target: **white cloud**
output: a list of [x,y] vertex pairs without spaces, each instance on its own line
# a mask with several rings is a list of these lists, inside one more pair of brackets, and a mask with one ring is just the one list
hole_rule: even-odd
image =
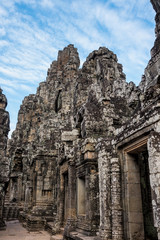
[[6,11],[5,8],[4,9],[1,5],[0,8],[0,16],[4,16],[7,17],[8,15],[7,9]]
[[4,47],[9,45],[8,41],[4,40],[0,40],[0,48],[2,49]]
[[41,4],[42,7],[47,8],[53,8],[54,6],[54,4],[52,0],[41,0],[40,4]]
[[33,93],[35,92],[35,88],[33,88],[33,87],[22,84],[18,86],[20,87],[19,88],[22,90],[24,90],[28,92]]
[[4,87],[6,91],[6,89],[9,90],[12,94],[16,94],[17,96],[17,89],[20,90],[24,90],[28,92],[35,92],[35,87],[27,86],[29,85],[23,84],[21,82],[21,85],[18,81],[8,80],[0,78],[0,85],[3,85],[3,89]]
[[0,28],[0,34],[1,38],[3,36],[5,36],[6,32],[4,28]]
[[17,92],[11,88],[9,87],[3,86],[3,90],[4,90],[9,93],[13,95],[16,95]]

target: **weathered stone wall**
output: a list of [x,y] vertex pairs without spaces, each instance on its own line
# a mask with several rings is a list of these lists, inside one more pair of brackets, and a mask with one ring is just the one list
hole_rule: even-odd
[[156,25],[155,30],[156,38],[154,46],[151,52],[152,56],[152,57],[159,52],[160,48],[159,49],[160,37],[160,1],[158,0],[151,0],[151,2],[156,13],[155,19]]
[[[108,163],[110,167],[108,171],[109,175],[104,175],[101,165],[101,150],[96,145],[100,146],[102,142],[107,140],[108,144],[107,151],[112,149],[112,141],[116,129],[124,123],[137,110],[139,99],[139,92],[137,87],[132,83],[126,83],[124,74],[115,54],[104,47],[90,54],[83,65],[82,69],[78,69],[79,65],[79,58],[76,49],[71,45],[59,52],[58,59],[51,64],[46,81],[41,83],[37,91],[36,95],[30,95],[24,99],[19,112],[16,130],[13,132],[9,147],[9,154],[12,160],[11,170],[10,193],[10,201],[16,201],[23,210],[21,214],[25,218],[29,228],[31,228],[35,219],[36,228],[41,227],[43,215],[43,224],[47,218],[55,222],[52,231],[56,232],[64,222],[69,218],[67,227],[71,225],[73,229],[77,227],[88,234],[94,234],[98,231],[100,210],[98,206],[104,202],[107,208],[112,208],[110,211],[113,223],[109,233],[115,232],[115,236],[122,236],[122,222],[120,210],[121,208],[121,203],[113,199],[113,203],[109,206],[105,200],[106,190],[103,190],[104,185],[95,184],[98,180],[98,176],[106,181],[108,178],[114,184],[115,178],[119,183],[120,175],[119,170],[114,166],[112,159],[116,159],[116,155],[113,150],[108,154]],[[85,216],[80,216],[77,212],[76,200],[77,192],[77,179],[84,179],[85,183],[85,191],[86,205]],[[112,187],[112,194],[114,195],[118,187],[109,185],[108,188]],[[101,188],[101,196],[99,200],[99,188]],[[68,201],[64,204],[67,195]],[[68,234],[68,230],[66,226],[66,234]],[[102,234],[104,237],[104,227]],[[117,224],[117,215],[119,224]],[[100,226],[104,224],[101,221]],[[120,201],[120,194],[118,198]]]
[[5,195],[7,184],[9,181],[9,160],[6,156],[7,141],[8,137],[9,127],[9,115],[7,111],[5,109],[7,105],[7,100],[4,94],[2,94],[2,90],[0,87],[0,229],[3,229],[5,226],[5,222],[4,224],[2,213],[3,215],[3,211]]
[[[150,175],[150,183],[152,195],[144,198],[148,201],[152,200],[152,206],[154,214],[154,219],[151,227],[159,233],[159,147],[160,95],[159,68],[160,64],[157,35],[151,58],[146,68],[141,82],[137,88],[133,82],[127,83],[123,72],[122,65],[118,63],[116,55],[105,47],[101,47],[89,54],[81,69],[79,69],[79,57],[76,49],[71,45],[59,51],[57,61],[53,61],[48,71],[46,81],[39,84],[36,95],[30,95],[23,100],[18,116],[18,123],[8,147],[9,156],[11,160],[10,201],[16,202],[20,210],[20,218],[26,225],[29,230],[37,230],[44,227],[54,234],[60,232],[62,227],[64,228],[64,236],[68,239],[81,239],[85,235],[111,240],[133,239],[140,240],[145,237],[145,221],[147,217],[143,217],[142,208],[143,197],[140,192],[141,185],[140,180],[143,166],[140,162],[145,154],[145,167],[149,165],[149,170],[146,170],[145,175]],[[155,11],[159,14],[159,1],[152,1]],[[135,203],[130,197],[134,194]],[[140,191],[136,194],[136,185]],[[159,21],[156,17],[157,30]],[[141,211],[139,220],[136,216]],[[132,167],[135,168],[132,174]]]
[[148,144],[149,160],[150,176],[150,180],[152,192],[152,201],[154,220],[154,225],[158,230],[158,239],[160,239],[160,215],[159,211],[160,207],[160,191],[159,187],[160,179],[160,162],[159,164],[160,156],[160,122],[158,122],[155,126],[155,127],[154,131],[152,131],[149,137]]
[[[98,236],[104,239],[124,239],[122,192],[120,160],[115,144],[127,138],[129,134],[135,133],[135,129],[147,128],[150,123],[154,123],[153,119],[157,121],[159,117],[155,108],[148,109],[148,105],[157,102],[158,87],[155,88],[154,96],[149,94],[154,87],[143,88],[142,82],[138,88],[132,83],[126,83],[122,68],[114,54],[106,48],[101,48],[89,55],[81,70],[78,69],[79,59],[75,48],[70,45],[59,53],[58,60],[53,62],[49,70],[46,82],[41,83],[36,94],[25,98],[19,112],[17,127],[10,142],[9,151],[12,161],[11,188],[10,200],[18,203],[23,210],[19,217],[25,219],[28,229],[38,229],[45,225],[48,220],[52,222],[51,233],[59,232],[61,226],[65,226],[65,237],[74,238],[73,230],[78,229],[85,234],[95,235],[99,228]],[[84,215],[78,213],[77,204],[78,179],[84,183],[85,200]]]
[[[122,126],[121,128],[117,129],[117,132],[114,144],[119,154],[121,168],[122,190],[122,201],[124,228],[124,235],[125,239],[142,239],[147,238],[156,239],[160,239],[159,216],[159,164],[160,155],[159,154],[159,135],[160,113],[160,101],[159,66],[160,62],[159,55],[159,20],[158,18],[160,10],[159,1],[151,1],[157,14],[155,19],[156,21],[156,38],[154,46],[151,52],[151,59],[146,68],[140,84],[139,85],[139,106],[133,117]],[[144,196],[143,188],[147,188]],[[152,204],[152,214],[149,209]],[[144,160],[143,166],[142,168],[142,163]],[[148,196],[146,199],[147,193],[148,191]],[[141,175],[145,172],[145,175]],[[152,215],[154,216],[152,221]]]
[[[68,146],[64,149],[61,138],[65,137],[65,131],[71,131],[74,123],[73,116],[73,94],[79,59],[76,49],[71,45],[58,53],[58,60],[53,62],[49,70],[46,82],[41,82],[36,95],[31,95],[25,98],[19,112],[17,126],[16,130],[13,134],[9,150],[12,157],[12,171],[11,178],[15,183],[14,179],[20,176],[22,183],[22,189],[18,189],[21,193],[21,198],[16,201],[21,201],[28,207],[24,208],[26,212],[31,211],[33,215],[47,215],[52,216],[57,214],[57,201],[59,186],[59,162],[61,161],[60,154],[64,151],[68,151]],[[70,138],[75,138],[79,131],[74,131]]]

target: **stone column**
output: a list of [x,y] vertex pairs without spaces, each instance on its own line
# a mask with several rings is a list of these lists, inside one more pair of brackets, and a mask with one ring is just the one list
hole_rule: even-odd
[[118,158],[112,158],[111,161],[111,189],[112,213],[112,240],[123,240],[123,229],[122,216],[121,197],[121,188],[120,169],[120,163]]
[[88,166],[91,169],[88,169],[89,174],[88,175],[88,210],[87,208],[88,217],[90,224],[91,231],[90,229],[90,231],[94,234],[96,234],[97,230],[99,226],[99,195],[98,197],[99,189],[99,181],[98,177],[97,166],[93,164]]
[[5,228],[5,224],[3,220],[3,216],[4,199],[8,181],[9,181],[9,161],[6,157],[7,138],[9,130],[9,116],[8,112],[5,111],[5,109],[7,105],[7,100],[4,94],[2,94],[2,91],[0,87],[0,230]]
[[[154,219],[154,225],[157,229],[158,235],[158,240],[160,240],[160,131],[154,131],[153,132],[152,131],[148,140],[148,145],[147,143],[149,157],[148,162],[149,160],[150,181],[152,194],[152,203]],[[160,122],[157,130],[159,129],[160,130]]]
[[68,232],[75,230],[76,211],[76,177],[75,173],[76,173],[74,161],[70,160],[68,163],[68,214],[67,223],[65,227],[65,234],[66,236],[70,233]]
[[5,222],[3,220],[3,214],[4,200],[5,194],[4,187],[1,183],[0,186],[0,230],[6,229],[5,228]]
[[99,191],[100,211],[100,225],[99,234],[102,239],[111,240],[111,199],[111,180],[110,157],[110,153],[106,148],[105,143],[101,144],[100,143],[100,147],[98,149],[98,159],[99,179]]
[[23,192],[22,187],[22,174],[19,174],[18,179],[18,194],[17,199],[19,203],[21,201]]
[[42,200],[41,201],[42,195],[43,181],[43,179],[41,171],[38,171],[37,174],[37,179],[36,194],[36,205],[39,205],[40,204]]
[[25,195],[25,208],[27,212],[30,206],[31,195],[30,188],[30,183],[28,180],[26,184]]

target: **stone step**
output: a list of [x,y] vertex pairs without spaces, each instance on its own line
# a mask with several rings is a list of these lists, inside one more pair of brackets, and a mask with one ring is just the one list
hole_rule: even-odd
[[6,195],[5,198],[5,204],[8,204],[10,200],[10,196],[8,195]]
[[59,234],[63,235],[64,231],[64,227],[61,227],[60,230]]
[[52,235],[53,234],[52,231],[52,227],[54,226],[53,222],[47,222],[45,226],[45,230]]
[[70,237],[71,239],[80,240],[95,240],[95,237],[97,236],[88,236],[83,234],[79,232],[75,232],[77,231],[73,232],[70,232]]
[[61,234],[55,234],[57,235],[52,235],[50,239],[51,240],[63,240],[63,235]]
[[19,209],[14,205],[6,205],[4,208],[3,215],[4,219],[10,220],[15,219],[19,218],[18,217],[19,210],[18,212]]

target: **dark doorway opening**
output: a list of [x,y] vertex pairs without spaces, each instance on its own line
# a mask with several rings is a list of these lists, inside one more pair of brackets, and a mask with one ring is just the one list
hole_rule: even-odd
[[63,218],[63,224],[65,225],[66,222],[68,217],[69,198],[68,189],[68,172],[66,172],[63,174],[64,182],[64,203]]
[[144,223],[144,227],[145,239],[148,240],[158,240],[156,227],[155,229],[154,224],[153,217],[152,204],[151,189],[150,185],[149,170],[148,157],[148,153],[147,151],[143,151],[138,154],[138,160],[140,172],[140,183],[141,187],[142,203],[143,217]]
[[126,239],[135,240],[158,240],[157,234],[157,230],[154,226],[153,212],[152,203],[152,195],[150,181],[150,175],[148,159],[147,141],[146,139],[146,143],[141,145],[141,141],[128,147],[124,151],[125,157],[124,176],[126,180],[125,184],[124,207],[124,221],[126,221],[126,233],[127,231]]

